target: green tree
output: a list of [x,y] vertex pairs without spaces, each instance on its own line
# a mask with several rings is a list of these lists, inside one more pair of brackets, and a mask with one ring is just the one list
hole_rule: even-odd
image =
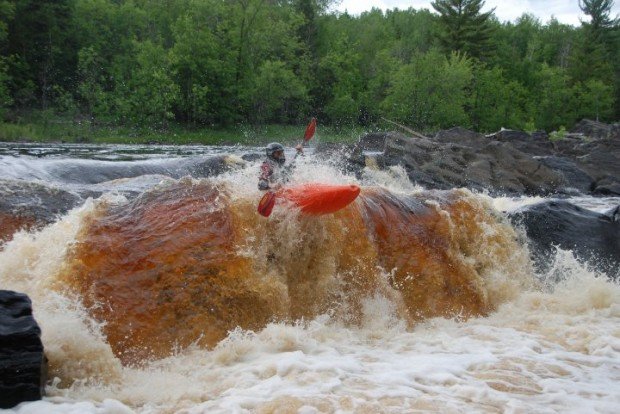
[[501,68],[497,67],[489,68],[478,64],[475,70],[471,90],[469,113],[475,130],[487,132],[496,131],[503,127],[516,129],[524,127],[527,120],[527,112],[526,103],[528,98],[526,89],[519,82],[506,79]]
[[169,122],[174,116],[173,109],[179,98],[179,87],[174,81],[175,73],[171,66],[168,52],[161,46],[149,41],[135,43],[136,66],[128,79],[118,82],[115,92],[115,103],[123,118],[144,125],[148,125],[159,128],[167,128]]
[[536,76],[537,87],[533,91],[532,101],[536,103],[535,108],[534,119],[537,126],[549,131],[556,129],[562,126],[572,125],[576,120],[576,102],[575,91],[571,86],[570,78],[564,69],[543,64]]
[[613,0],[579,0],[579,7],[584,13],[590,17],[590,22],[582,22],[588,28],[594,38],[604,42],[612,28],[618,25],[618,18],[611,19],[610,15],[614,2]]
[[321,86],[328,92],[323,110],[328,120],[339,124],[344,123],[348,124],[357,120],[360,114],[361,105],[360,101],[363,93],[363,88],[360,70],[360,53],[356,51],[357,48],[344,38],[339,38],[328,54],[322,58],[320,65]]
[[[580,0],[579,5],[582,11],[589,17],[589,21],[582,21],[582,27],[584,31],[584,35],[574,62],[575,79],[585,84],[591,79],[596,79],[610,85],[614,84],[616,89],[615,98],[616,115],[620,117],[620,22],[618,18],[610,18],[610,14],[614,4],[614,0]],[[585,65],[584,61],[592,62],[592,66],[589,70]]]
[[569,25],[560,23],[557,19],[553,18],[542,28],[539,35],[541,48],[540,49],[539,60],[549,65],[567,68],[569,63],[570,54],[574,45],[577,32],[577,29]]
[[489,40],[492,34],[492,27],[489,20],[493,13],[494,9],[483,14],[481,10],[484,5],[484,0],[435,0],[430,4],[440,15],[439,21],[442,29],[439,34],[440,41],[446,50],[465,53],[472,57],[481,58],[490,53],[489,47],[490,43]]
[[[8,73],[8,65],[4,56],[0,56],[0,122],[2,122],[6,110],[13,102],[9,88],[10,77]],[[8,34],[8,22],[14,17],[14,5],[10,2],[6,0],[2,0],[0,3],[0,49],[5,50]]]
[[79,83],[77,89],[78,96],[87,115],[91,117],[100,117],[108,114],[108,107],[106,99],[106,95],[103,89],[104,79],[102,79],[104,75],[102,69],[105,63],[94,49],[94,47],[87,47],[80,50],[78,54],[78,69]]
[[516,81],[528,88],[533,87],[534,75],[538,70],[541,63],[537,59],[540,46],[539,35],[542,29],[539,21],[533,16],[529,14],[524,14],[517,19],[513,24],[509,22],[504,25],[497,24],[493,41],[496,44],[494,48],[495,52],[493,57],[489,59],[490,66],[496,66],[501,68],[506,78]]
[[71,88],[73,80],[72,76],[75,72],[77,55],[74,40],[72,22],[73,0],[15,0],[15,15],[9,26],[7,55],[11,56],[9,75],[13,79],[12,92],[18,95],[32,86],[36,86],[36,96],[31,96],[34,101],[29,103],[46,108],[53,103],[54,92],[58,86],[64,89]]
[[307,101],[307,91],[305,87],[291,69],[286,67],[285,63],[280,61],[265,61],[260,67],[251,92],[251,99],[254,110],[251,116],[254,122],[261,123],[270,122],[287,123],[295,119],[299,113],[303,111],[304,106]]
[[415,57],[410,64],[402,66],[394,73],[386,99],[382,103],[382,108],[385,115],[422,130],[450,127],[457,125],[466,126],[470,124],[466,111],[467,99],[467,89],[472,79],[472,63],[470,59],[455,52],[448,57],[436,51],[431,52]]
[[578,106],[577,107],[578,118],[593,118],[598,121],[600,118],[607,119],[612,115],[613,110],[614,92],[612,86],[595,79],[590,79],[583,85],[577,85]]
[[426,9],[420,10],[411,9],[405,10],[387,10],[385,18],[386,21],[381,24],[385,27],[386,36],[378,46],[376,50],[391,48],[392,55],[404,63],[409,63],[413,56],[420,53],[426,53],[431,49],[440,45],[434,33],[437,17]]
[[171,62],[176,74],[176,83],[180,89],[180,97],[177,108],[179,120],[193,124],[221,123],[235,116],[233,107],[236,58],[234,52],[226,46],[230,38],[225,19],[226,10],[223,5],[212,2],[193,2],[187,14],[177,19],[173,26],[174,45],[171,50]]
[[3,50],[6,46],[6,41],[8,36],[8,32],[9,22],[13,19],[15,11],[15,6],[11,1],[5,0],[0,0],[0,45]]

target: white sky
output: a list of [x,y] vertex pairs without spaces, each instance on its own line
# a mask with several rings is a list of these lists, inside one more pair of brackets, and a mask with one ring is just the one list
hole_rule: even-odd
[[[577,26],[580,25],[580,18],[586,20],[578,5],[578,0],[486,0],[482,10],[487,11],[495,6],[495,14],[500,21],[513,21],[524,13],[531,13],[540,19],[542,23],[546,23],[553,16],[560,22]],[[396,8],[405,10],[411,7],[415,9],[427,9],[433,11],[430,1],[416,0],[343,0],[334,9],[342,12],[346,10],[349,14],[357,15],[374,7],[384,10]],[[612,9],[611,18],[620,13],[620,1],[616,1]]]

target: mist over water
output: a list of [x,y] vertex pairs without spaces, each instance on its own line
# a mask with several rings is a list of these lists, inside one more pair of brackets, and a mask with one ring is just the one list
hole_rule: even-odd
[[[331,412],[587,412],[616,413],[620,406],[620,325],[620,287],[596,270],[596,263],[580,264],[569,251],[558,250],[547,274],[535,274],[524,235],[510,225],[503,214],[539,200],[495,198],[462,190],[435,192],[418,187],[398,168],[381,172],[368,167],[359,178],[340,173],[336,160],[321,160],[311,155],[299,160],[292,182],[356,183],[364,188],[356,203],[334,215],[310,218],[278,205],[268,220],[256,214],[258,162],[242,162],[239,152],[216,149],[211,153],[162,154],[122,161],[96,160],[61,154],[36,156],[5,152],[0,159],[3,174],[23,163],[27,182],[69,188],[75,180],[44,177],[52,164],[78,167],[77,175],[85,175],[94,165],[114,175],[146,162],[158,173],[79,184],[83,202],[42,229],[18,232],[0,247],[0,281],[2,288],[23,291],[32,297],[35,317],[41,326],[51,379],[46,400],[19,405],[14,412],[90,412],[94,413]],[[201,158],[226,153],[229,170],[212,178],[178,177],[165,170],[170,165],[192,165]],[[618,200],[581,198],[581,203],[603,211]],[[97,186],[102,195],[89,199],[85,190]],[[114,159],[115,149],[107,146],[107,156]]]

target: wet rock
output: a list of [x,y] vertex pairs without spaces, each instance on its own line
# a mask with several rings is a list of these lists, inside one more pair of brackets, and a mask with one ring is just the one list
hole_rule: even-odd
[[[386,165],[403,165],[407,170],[411,179],[430,189],[445,189],[457,187],[466,187],[476,189],[487,189],[497,193],[520,193],[534,194],[554,192],[565,183],[564,177],[548,168],[535,158],[512,147],[509,143],[490,140],[485,142],[483,136],[471,135],[462,142],[473,142],[473,146],[469,146],[421,138],[411,138],[395,132],[387,135],[385,153]],[[445,141],[453,139],[445,134],[438,139]],[[447,131],[453,134],[455,130]]]
[[362,151],[383,151],[387,134],[388,133],[382,132],[378,133],[369,133],[362,136],[356,144],[356,148]]
[[577,165],[594,178],[593,193],[600,194],[620,195],[620,139],[600,139],[580,144],[578,148],[584,154],[576,158]]
[[597,195],[608,196],[620,196],[620,182],[617,177],[609,176],[597,181],[593,190],[593,194]]
[[439,131],[432,140],[445,143],[453,143],[475,148],[481,148],[489,142],[489,139],[482,134],[471,131],[461,127],[455,127],[450,129]]
[[552,262],[555,246],[572,251],[578,260],[585,262],[606,273],[613,278],[619,278],[620,260],[620,205],[609,212],[603,214],[578,207],[566,201],[555,200],[545,202],[527,207],[511,215],[511,219],[515,224],[523,226],[530,241],[530,247],[537,267],[543,271],[547,270]]
[[155,162],[147,161],[137,161],[129,163],[111,162],[90,163],[86,164],[72,161],[58,163],[48,170],[48,174],[63,183],[80,184],[99,184],[109,181],[127,178],[133,178],[148,175],[163,175],[177,179],[187,175],[202,177],[217,175],[227,170],[229,163],[229,156],[213,156],[206,158],[201,157],[169,159],[164,161]]
[[47,374],[47,361],[44,355],[41,339],[41,330],[32,315],[32,304],[27,295],[7,290],[0,290],[0,408],[10,408],[24,401],[32,401],[41,399],[44,394],[44,386]]
[[[585,133],[597,136],[596,130],[592,124],[586,124],[579,129],[586,132],[567,133],[563,139],[551,141],[545,131],[536,131],[532,134],[514,130],[502,130],[486,136],[460,127],[440,131],[432,138],[421,136],[407,136],[394,132],[368,136],[369,143],[374,139],[385,139],[382,166],[402,165],[406,168],[411,179],[430,189],[446,189],[456,187],[465,187],[477,190],[488,190],[494,193],[511,193],[541,195],[552,193],[572,194],[576,192],[598,195],[620,195],[620,139],[600,138],[588,138]],[[620,124],[611,126],[599,123],[594,125],[609,134],[598,133],[599,136],[614,136],[616,129],[620,130]]]
[[80,197],[67,191],[46,185],[18,180],[0,180],[0,242],[10,240],[15,232],[22,229],[30,230],[40,228],[55,221],[58,217],[82,202]]
[[577,133],[589,138],[608,139],[620,138],[620,124],[606,124],[595,120],[583,119],[574,126],[570,131],[572,133]]
[[564,176],[567,188],[566,187],[565,192],[569,192],[572,187],[579,192],[583,193],[587,193],[592,190],[594,183],[594,179],[588,174],[580,168],[577,165],[574,161],[566,157],[554,156],[540,157],[539,159],[544,165],[553,170],[560,173]]
[[620,205],[619,205],[616,207],[611,209],[605,213],[605,216],[609,217],[611,221],[616,222],[620,222]]
[[356,155],[361,153],[360,147],[341,143],[329,143],[321,142],[323,143],[318,143],[314,149],[314,154],[327,157],[327,158],[347,156],[352,156],[355,151]]
[[252,162],[257,161],[263,158],[264,156],[263,154],[257,153],[246,153],[248,154],[244,154],[240,157],[245,161]]
[[188,174],[197,177],[203,177],[216,176],[223,173],[236,164],[234,160],[226,156],[216,156],[204,159],[197,160],[193,159],[183,163],[177,171],[173,170],[169,170],[166,172],[162,172],[162,174],[170,176],[174,178],[179,178]]

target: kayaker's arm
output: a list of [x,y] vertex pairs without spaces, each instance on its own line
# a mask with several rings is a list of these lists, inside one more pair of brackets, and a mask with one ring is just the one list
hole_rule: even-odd
[[269,183],[265,180],[259,180],[258,185],[258,189],[262,191],[265,191],[270,189]]
[[303,144],[298,144],[296,147],[295,145],[296,153],[293,159],[293,161],[289,164],[292,166],[299,155],[303,155]]
[[273,173],[273,170],[269,163],[265,161],[261,166],[261,172],[259,177],[258,186],[259,190],[263,191],[271,189],[269,182],[271,177]]

